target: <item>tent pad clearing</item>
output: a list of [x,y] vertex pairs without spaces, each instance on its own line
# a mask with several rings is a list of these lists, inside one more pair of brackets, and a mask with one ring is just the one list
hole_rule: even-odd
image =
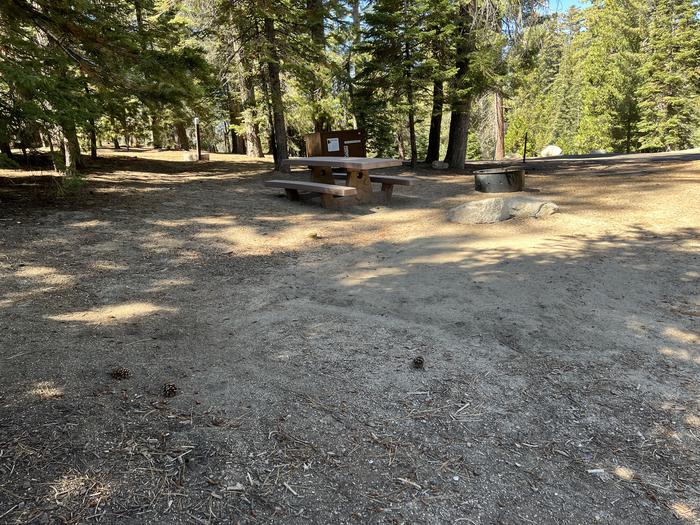
[[[86,184],[63,198],[53,198],[53,177],[0,170],[0,523],[518,523],[693,523],[700,519],[700,183],[700,153],[532,162],[525,187],[560,206],[562,212],[542,220],[516,219],[497,224],[468,226],[446,222],[446,209],[480,197],[468,172],[392,169],[388,174],[417,176],[416,185],[395,188],[391,207],[364,205],[339,212],[289,201],[261,183],[273,177],[270,163],[214,153],[208,163],[175,162],[179,153],[136,152],[122,158],[106,150],[86,175]],[[131,372],[121,381],[110,375],[119,366]],[[411,366],[416,356],[424,357],[424,369]]]

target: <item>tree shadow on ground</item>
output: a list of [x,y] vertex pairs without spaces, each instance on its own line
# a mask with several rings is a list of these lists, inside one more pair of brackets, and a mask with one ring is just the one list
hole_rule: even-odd
[[[0,312],[6,343],[2,357],[13,366],[13,376],[3,375],[0,469],[7,473],[0,499],[10,518],[29,520],[45,512],[80,521],[105,511],[105,519],[157,519],[167,511],[204,519],[220,516],[321,523],[342,516],[368,522],[390,513],[399,521],[436,517],[490,522],[551,521],[659,523],[698,515],[697,431],[700,426],[697,381],[700,359],[694,327],[698,312],[696,227],[662,235],[639,226],[615,235],[555,236],[536,245],[475,247],[474,237],[457,234],[312,247],[286,252],[263,245],[257,255],[240,243],[253,220],[273,216],[266,226],[253,227],[253,235],[286,231],[291,223],[283,215],[302,211],[317,221],[326,212],[287,203],[280,217],[256,194],[257,205],[242,222],[236,213],[217,215],[177,204],[150,217],[122,212],[72,219],[49,239],[36,235],[11,246],[23,261],[1,261],[5,273]],[[110,367],[126,363],[138,375],[123,385],[108,378]],[[175,381],[184,393],[172,401],[163,401],[159,387],[167,380]],[[425,358],[426,368],[419,372],[408,365],[418,352]],[[27,495],[20,482],[36,478],[38,493]],[[113,232],[111,241],[93,232],[100,229]]]

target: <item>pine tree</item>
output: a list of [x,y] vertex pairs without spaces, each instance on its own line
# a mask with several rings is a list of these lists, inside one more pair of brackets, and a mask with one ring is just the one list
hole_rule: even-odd
[[582,70],[581,109],[581,118],[575,142],[575,150],[582,153],[598,150],[629,152],[636,148],[636,132],[638,117],[638,103],[635,91],[639,83],[640,49],[643,9],[639,0],[595,0],[591,8],[585,11],[587,31],[584,35],[586,52],[583,61],[577,66]]
[[650,5],[648,35],[642,47],[645,59],[641,69],[642,84],[639,90],[641,117],[639,128],[642,135],[642,149],[653,151],[683,149],[691,146],[694,132],[699,121],[698,108],[698,97],[700,93],[700,4],[694,0],[656,0]]
[[364,64],[358,78],[371,94],[372,86],[383,88],[390,96],[395,104],[403,109],[407,118],[411,164],[415,166],[418,157],[416,129],[417,96],[428,79],[427,50],[425,43],[426,15],[429,11],[427,1],[391,0],[378,0],[365,16],[367,27],[364,36],[362,50],[370,57]]

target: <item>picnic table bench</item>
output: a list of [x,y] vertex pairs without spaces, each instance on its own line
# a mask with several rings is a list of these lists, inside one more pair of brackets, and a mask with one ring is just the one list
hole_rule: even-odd
[[[403,164],[401,160],[380,158],[348,157],[302,157],[283,160],[283,167],[306,166],[311,168],[311,181],[281,180],[266,181],[265,186],[283,188],[291,200],[301,199],[300,191],[321,195],[321,205],[330,208],[336,208],[347,204],[375,202],[390,203],[394,185],[413,185],[417,179],[411,177],[384,175],[370,175],[368,170],[399,166]],[[381,184],[381,191],[375,192],[372,188],[372,182]],[[345,185],[336,184],[336,178],[345,179]],[[346,173],[333,172],[333,168],[344,168]]]
[[290,200],[297,201],[301,199],[299,190],[320,194],[322,204],[326,207],[330,208],[335,206],[335,197],[349,197],[357,195],[357,190],[352,187],[321,183],[301,181],[285,180],[271,180],[265,182],[265,186],[271,187],[275,187],[284,189],[287,196]]

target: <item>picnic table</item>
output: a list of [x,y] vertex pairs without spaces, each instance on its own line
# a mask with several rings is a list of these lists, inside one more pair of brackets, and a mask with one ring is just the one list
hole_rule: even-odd
[[[380,202],[389,205],[394,185],[413,185],[416,179],[412,177],[370,174],[370,170],[399,166],[403,165],[402,160],[383,158],[345,157],[318,156],[293,158],[283,161],[283,167],[306,166],[311,169],[311,181],[287,180],[269,180],[264,185],[284,189],[290,200],[301,200],[300,191],[321,196],[322,205],[329,208],[336,208],[347,204]],[[372,187],[372,182],[381,184],[381,191],[375,192]],[[344,172],[334,172],[332,168],[342,168]],[[338,178],[341,184],[337,183]]]

